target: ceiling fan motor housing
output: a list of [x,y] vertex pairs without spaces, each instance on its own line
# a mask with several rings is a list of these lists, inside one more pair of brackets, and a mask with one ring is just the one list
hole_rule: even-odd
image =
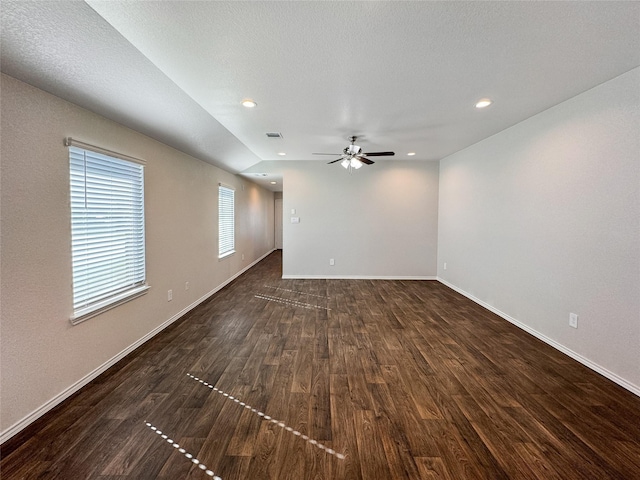
[[351,144],[343,150],[344,154],[347,155],[353,156],[358,155],[362,152],[362,148],[356,145]]

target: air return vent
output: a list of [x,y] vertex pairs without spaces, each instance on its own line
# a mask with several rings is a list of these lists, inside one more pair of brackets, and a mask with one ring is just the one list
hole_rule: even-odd
[[269,138],[283,138],[281,133],[277,132],[267,132],[266,135]]

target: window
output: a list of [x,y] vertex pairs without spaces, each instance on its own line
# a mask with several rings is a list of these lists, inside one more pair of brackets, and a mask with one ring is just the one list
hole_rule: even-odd
[[73,277],[73,310],[72,324],[78,323],[146,292],[145,275],[144,200],[144,168],[140,161],[129,161],[123,156],[81,143],[68,138],[70,169],[72,263]]
[[232,254],[235,252],[235,225],[234,202],[235,190],[231,187],[219,184],[219,259]]

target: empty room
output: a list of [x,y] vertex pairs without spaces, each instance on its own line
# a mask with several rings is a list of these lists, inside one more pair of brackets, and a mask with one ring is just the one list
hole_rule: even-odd
[[640,2],[233,1],[2,0],[0,7],[0,470],[3,479],[363,479],[593,479],[640,480]]

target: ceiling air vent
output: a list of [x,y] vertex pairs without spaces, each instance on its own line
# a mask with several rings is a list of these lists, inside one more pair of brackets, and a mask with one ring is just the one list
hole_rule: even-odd
[[283,138],[281,133],[277,132],[267,132],[266,135],[269,138]]

